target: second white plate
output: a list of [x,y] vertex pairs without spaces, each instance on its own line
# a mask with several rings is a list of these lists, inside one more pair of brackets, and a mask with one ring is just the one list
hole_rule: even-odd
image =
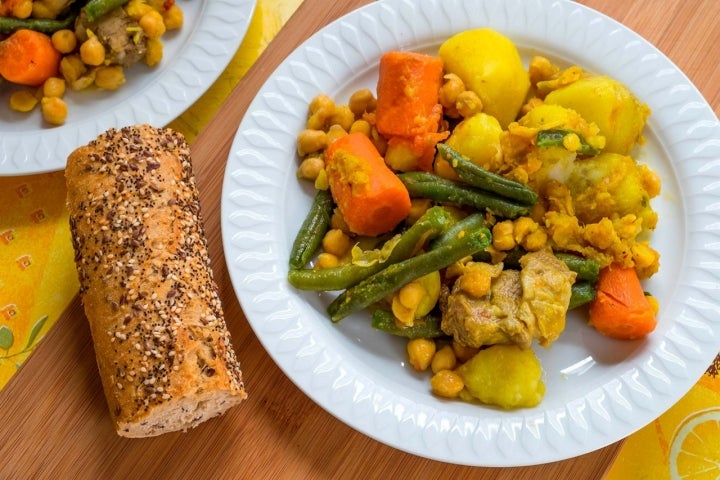
[[256,0],[179,0],[178,4],[184,11],[184,26],[177,31],[169,32],[163,37],[164,49],[162,62],[152,69],[139,63],[126,71],[127,83],[115,91],[99,91],[67,92],[68,116],[64,126],[52,127],[44,123],[37,109],[29,114],[11,111],[8,105],[9,94],[18,87],[6,84],[0,90],[0,175],[20,175],[62,170],[71,151],[93,139],[108,128],[143,123],[162,126],[172,121],[196,101],[212,84],[231,60],[246,33],[256,4]]

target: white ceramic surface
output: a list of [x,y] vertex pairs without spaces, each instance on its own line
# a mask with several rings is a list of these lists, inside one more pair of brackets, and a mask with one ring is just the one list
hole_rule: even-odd
[[86,143],[110,127],[120,127],[132,124],[147,123],[159,126],[165,125],[181,114],[205,92],[229,63],[245,35],[257,0],[178,0],[177,4],[184,10],[184,24],[181,29],[168,33],[163,37],[164,51],[162,62],[152,69],[140,63],[126,71],[127,83],[115,91],[97,91],[69,92],[64,96],[68,104],[68,117],[63,126],[53,127],[43,122],[39,108],[28,114],[12,111],[8,106],[9,95],[19,87],[4,83],[0,89],[0,175],[15,175],[64,170],[68,154],[76,147]]
[[[715,114],[689,80],[657,49],[629,29],[602,14],[568,1],[516,0],[497,1],[445,0],[391,0],[374,2],[334,22],[306,41],[280,65],[258,94],[237,131],[228,161],[222,196],[222,231],[230,278],[253,330],[276,363],[307,395],[341,421],[379,441],[417,455],[458,464],[493,466],[515,466],[551,462],[583,454],[620,440],[653,420],[683,396],[703,373],[720,348],[720,195],[720,128]],[[371,330],[368,314],[357,314],[333,325],[324,312],[331,295],[297,291],[286,282],[289,252],[294,237],[312,201],[312,190],[296,179],[295,135],[303,128],[309,101],[321,91],[343,103],[357,87],[375,88],[378,57],[392,48],[434,53],[441,42],[459,30],[489,26],[514,39],[525,60],[538,53],[620,79],[653,109],[646,129],[647,143],[635,155],[661,175],[664,191],[652,202],[661,217],[651,242],[662,253],[661,270],[645,286],[662,301],[657,330],[644,341],[622,342],[602,337],[575,314],[569,315],[566,331],[550,349],[535,348],[542,363],[547,390],[540,407],[510,411],[438,399],[429,392],[428,374],[416,374],[405,364],[404,341]]]

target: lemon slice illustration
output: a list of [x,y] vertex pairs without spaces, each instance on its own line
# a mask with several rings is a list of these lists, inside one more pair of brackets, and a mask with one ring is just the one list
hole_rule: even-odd
[[720,408],[715,407],[699,411],[687,417],[679,424],[672,437],[669,458],[669,466],[672,479],[715,480],[720,478]]

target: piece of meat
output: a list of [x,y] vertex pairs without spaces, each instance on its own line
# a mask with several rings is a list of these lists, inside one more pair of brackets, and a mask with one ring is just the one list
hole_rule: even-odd
[[145,57],[147,50],[147,38],[137,21],[128,16],[122,8],[116,8],[95,22],[89,22],[83,10],[78,17],[75,26],[76,35],[81,42],[88,38],[87,30],[92,31],[106,48],[106,63],[128,67],[140,61]]
[[549,250],[543,250],[524,255],[520,260],[521,267],[522,299],[518,311],[518,318],[527,325],[534,325],[534,337],[538,339],[541,345],[548,346],[557,339],[565,327],[566,314],[576,273],[571,270]]
[[542,345],[546,346],[556,340],[565,327],[565,318],[575,274],[561,261],[548,250],[525,254],[520,261],[523,270],[503,270],[493,278],[489,294],[479,297],[471,295],[462,286],[463,282],[456,280],[452,287],[444,290],[441,297],[442,329],[461,344],[472,347],[512,343],[527,349],[536,337]]
[[479,298],[469,295],[459,287],[460,282],[456,282],[443,304],[442,321],[441,325],[444,332],[452,336],[463,345],[474,347],[497,344],[512,343],[528,348],[532,340],[529,330],[526,325],[517,319],[516,315],[522,295],[520,272],[516,270],[503,270],[493,281],[490,294]]

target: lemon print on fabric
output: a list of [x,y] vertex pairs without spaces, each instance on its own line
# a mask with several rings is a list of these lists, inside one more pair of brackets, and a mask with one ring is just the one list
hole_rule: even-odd
[[678,426],[672,438],[669,456],[669,466],[672,479],[715,480],[720,478],[720,406],[699,411],[685,418]]

